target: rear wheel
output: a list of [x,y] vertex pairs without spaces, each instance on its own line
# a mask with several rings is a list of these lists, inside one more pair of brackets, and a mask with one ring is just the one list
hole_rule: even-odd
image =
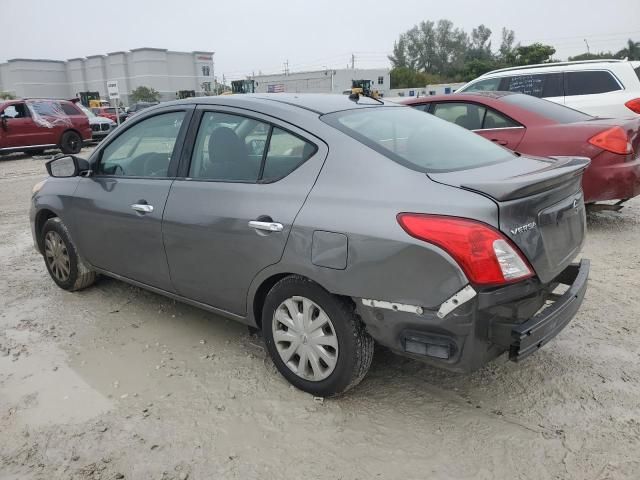
[[41,231],[41,243],[43,247],[43,255],[47,269],[51,277],[60,288],[71,291],[83,289],[95,283],[96,273],[87,266],[79,256],[66,227],[59,218],[55,217],[46,221]]
[[80,136],[77,132],[73,131],[65,131],[61,138],[60,144],[60,148],[64,154],[75,154],[79,153],[82,147],[82,140]]
[[331,294],[318,285],[302,277],[290,276],[277,283],[268,294],[263,310],[262,325],[266,346],[279,372],[291,383],[298,388],[317,396],[327,397],[345,392],[359,383],[369,369],[373,356],[374,343],[357,315],[351,302]]

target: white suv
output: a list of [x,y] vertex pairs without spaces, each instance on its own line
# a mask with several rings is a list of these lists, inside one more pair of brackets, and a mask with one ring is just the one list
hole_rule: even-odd
[[640,115],[640,61],[612,60],[593,60],[589,61],[552,63],[501,69],[486,73],[457,90],[457,92],[490,91],[515,91],[547,99],[587,113],[595,116],[608,117],[624,117]]

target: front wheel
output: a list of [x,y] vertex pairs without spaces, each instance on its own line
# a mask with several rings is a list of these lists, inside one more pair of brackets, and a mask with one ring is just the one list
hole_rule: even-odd
[[331,294],[318,285],[302,277],[292,276],[283,279],[272,288],[265,301],[262,318],[263,335],[270,355],[279,372],[294,386],[316,396],[327,397],[343,393],[358,384],[368,371],[373,357],[374,343],[357,315],[351,302]]
[[79,256],[66,227],[60,218],[55,217],[46,221],[41,231],[41,243],[43,247],[43,255],[47,269],[51,277],[60,288],[71,291],[83,289],[89,286],[95,282],[96,275],[95,271],[89,269]]
[[61,151],[65,154],[75,154],[79,153],[82,148],[82,140],[80,136],[77,132],[73,131],[67,131],[62,135],[60,143],[60,147]]

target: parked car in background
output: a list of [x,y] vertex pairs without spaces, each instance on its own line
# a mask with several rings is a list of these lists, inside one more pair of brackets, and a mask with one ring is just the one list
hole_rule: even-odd
[[74,154],[80,151],[84,142],[91,139],[92,135],[88,117],[71,102],[64,100],[38,99],[24,99],[0,101],[0,153],[19,151],[36,153],[40,153],[47,149],[57,148],[68,154]]
[[74,105],[87,115],[92,133],[92,140],[101,140],[117,127],[116,122],[108,118],[94,114],[91,109],[87,108],[79,102],[75,102]]
[[[544,159],[517,155],[465,130],[414,109],[364,97],[284,93],[193,98],[166,103],[141,112],[105,139],[87,160],[65,155],[47,163],[50,178],[34,187],[30,217],[34,239],[54,282],[63,289],[76,290],[90,286],[100,272],[262,329],[268,351],[281,374],[297,387],[318,396],[329,396],[350,389],[362,379],[372,362],[374,340],[398,353],[457,371],[473,370],[506,350],[514,362],[530,355],[560,332],[576,313],[586,292],[589,262],[572,263],[584,241],[586,224],[580,175],[589,162],[585,158]],[[560,283],[568,287],[562,294],[552,293]]]
[[126,119],[127,115],[125,111],[121,109],[118,109],[118,114],[115,107],[103,106],[99,107],[95,107],[90,109],[95,115],[107,118],[117,123],[118,119],[118,115],[120,118],[120,122],[122,122]]
[[510,91],[523,93],[553,101],[595,116],[606,117],[628,117],[640,114],[640,61],[610,60],[590,60],[588,61],[563,62],[508,68],[488,72],[458,89],[456,93],[467,93],[489,91]]
[[158,104],[158,102],[137,102],[133,104],[128,108],[127,115],[126,119],[128,119],[134,115],[145,109]]
[[590,158],[591,162],[583,176],[583,188],[586,203],[608,200],[620,200],[619,204],[640,194],[640,117],[621,119],[600,119],[555,103],[523,94],[510,92],[475,92],[450,95],[432,96],[402,100],[401,102],[473,131],[495,143],[524,154],[549,157],[554,156],[577,156]]

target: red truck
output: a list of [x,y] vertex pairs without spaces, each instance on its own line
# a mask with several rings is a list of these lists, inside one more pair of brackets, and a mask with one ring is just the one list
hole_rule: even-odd
[[[95,115],[107,118],[117,123],[118,121],[115,107],[104,106],[100,107],[94,107],[90,109]],[[120,118],[120,122],[124,122],[126,115],[121,109],[119,112]]]
[[64,100],[38,99],[0,100],[0,154],[19,151],[34,153],[40,153],[47,149],[58,148],[67,154],[75,154],[80,151],[85,141],[91,140],[92,133],[87,116],[71,102]]

